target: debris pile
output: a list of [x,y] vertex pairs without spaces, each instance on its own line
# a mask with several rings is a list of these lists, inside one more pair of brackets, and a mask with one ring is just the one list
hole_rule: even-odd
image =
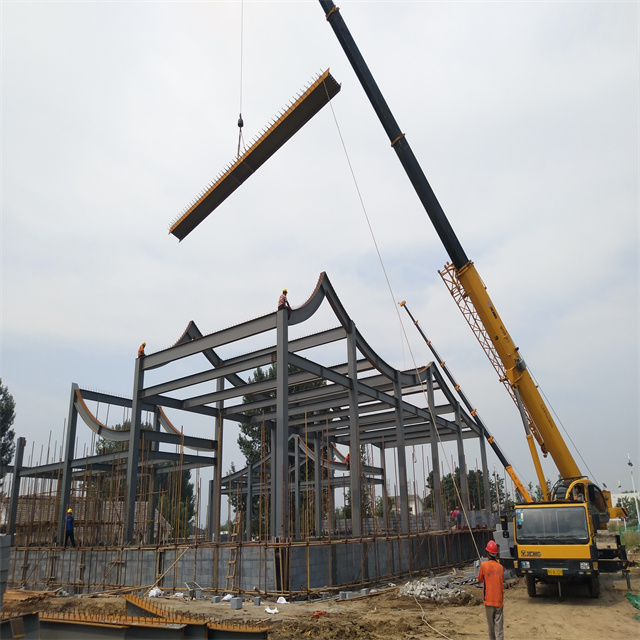
[[398,593],[399,596],[407,596],[429,601],[440,604],[449,604],[462,605],[467,604],[475,600],[473,596],[448,579],[435,578],[427,580],[416,580],[408,582],[401,587]]

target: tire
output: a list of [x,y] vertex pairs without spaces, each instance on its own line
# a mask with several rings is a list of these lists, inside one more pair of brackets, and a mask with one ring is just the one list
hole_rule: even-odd
[[525,577],[528,596],[534,598],[532,597],[536,597],[536,587],[534,575],[528,574]]
[[599,575],[591,575],[588,581],[588,587],[591,598],[599,598],[600,594],[600,588]]

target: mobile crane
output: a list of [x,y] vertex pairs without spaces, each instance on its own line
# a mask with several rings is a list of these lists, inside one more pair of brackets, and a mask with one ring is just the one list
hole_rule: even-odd
[[544,502],[518,505],[515,511],[513,561],[517,574],[525,577],[529,596],[536,595],[536,582],[556,582],[561,593],[561,585],[568,581],[586,582],[592,597],[600,597],[599,573],[624,571],[629,585],[628,561],[619,537],[607,535],[607,523],[611,517],[624,516],[624,509],[611,507],[611,496],[582,474],[561,435],[541,394],[531,376],[523,358],[501,319],[473,262],[468,258],[410,147],[390,110],[333,0],[319,0],[326,17],[347,56],[391,143],[451,260],[440,274],[517,405],[525,424],[537,441],[544,455],[550,454],[561,476],[549,495],[541,469],[536,465]]

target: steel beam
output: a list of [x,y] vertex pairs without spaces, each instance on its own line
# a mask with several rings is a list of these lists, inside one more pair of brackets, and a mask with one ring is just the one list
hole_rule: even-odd
[[340,86],[327,70],[309,86],[307,90],[266,129],[259,138],[230,165],[217,179],[171,226],[170,233],[182,240],[298,131],[340,91]]

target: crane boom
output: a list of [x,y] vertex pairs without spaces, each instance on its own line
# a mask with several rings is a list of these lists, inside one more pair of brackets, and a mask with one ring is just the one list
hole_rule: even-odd
[[475,409],[455,379],[443,360],[440,357],[432,342],[427,337],[409,309],[405,300],[398,304],[403,307],[416,327],[447,377],[451,383],[483,434],[489,444],[513,482],[520,494],[526,502],[534,502],[524,485],[517,475],[511,464],[507,459]]
[[472,303],[506,371],[510,385],[519,391],[524,406],[533,421],[532,430],[543,450],[549,452],[563,478],[576,478],[582,475],[559,431],[536,385],[526,369],[526,365],[493,304],[473,263],[467,256],[427,179],[424,174],[404,134],[399,127],[337,8],[331,0],[319,0],[329,22],[364,89],[390,140],[392,145],[446,250],[452,262],[465,295]]
[[497,353],[506,371],[506,376],[511,387],[519,392],[522,402],[533,422],[536,431],[542,439],[545,450],[549,452],[563,478],[574,478],[583,476],[560,433],[538,388],[527,369],[525,361],[513,341],[497,311],[473,263],[469,262],[461,269],[456,269],[456,275],[466,295],[471,302]]

